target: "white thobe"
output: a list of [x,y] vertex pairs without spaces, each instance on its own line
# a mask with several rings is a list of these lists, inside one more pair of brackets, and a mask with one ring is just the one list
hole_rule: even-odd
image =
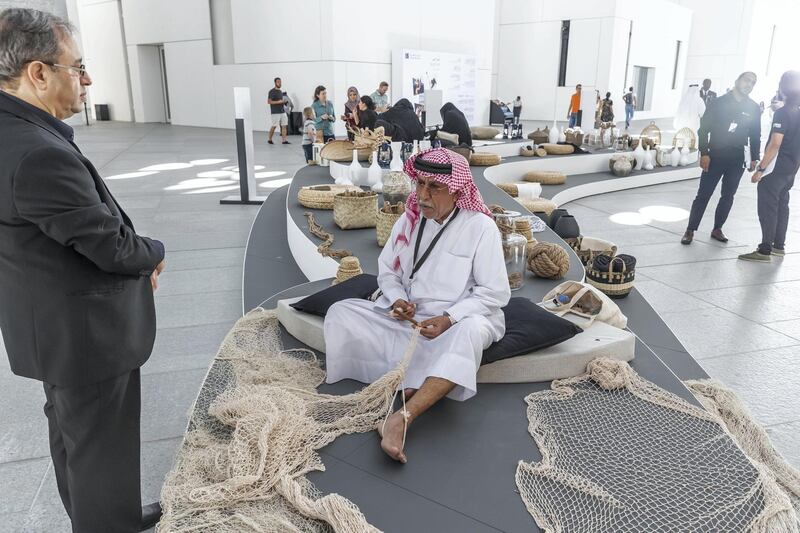
[[[412,331],[409,323],[391,318],[387,315],[394,301],[401,299],[417,305],[415,319],[420,321],[446,313],[458,322],[435,339],[420,338],[406,373],[404,386],[418,389],[428,376],[443,378],[457,385],[447,396],[456,400],[465,400],[477,393],[476,378],[483,350],[505,334],[505,322],[502,310],[511,297],[499,231],[490,216],[462,209],[444,232],[426,260],[410,280],[415,244],[421,223],[417,225],[408,244],[399,253],[400,269],[397,273],[392,267],[395,257],[393,243],[402,226],[402,218],[393,228],[392,233],[379,258],[378,283],[382,294],[375,303],[366,300],[350,299],[338,302],[329,308],[324,325],[326,352],[327,382],[331,384],[347,377],[369,384],[397,366],[406,350]],[[418,256],[419,261],[435,236],[453,215],[439,224],[429,218],[422,234]]]

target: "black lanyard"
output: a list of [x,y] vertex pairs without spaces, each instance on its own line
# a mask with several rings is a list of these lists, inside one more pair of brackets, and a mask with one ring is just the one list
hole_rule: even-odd
[[417,262],[417,257],[421,243],[421,239],[427,219],[423,216],[419,228],[414,250],[413,263],[413,268],[409,279],[413,279],[415,274],[424,263],[445,230],[456,217],[459,211],[459,207],[456,207],[451,217],[448,221],[439,231],[428,246],[421,258]]

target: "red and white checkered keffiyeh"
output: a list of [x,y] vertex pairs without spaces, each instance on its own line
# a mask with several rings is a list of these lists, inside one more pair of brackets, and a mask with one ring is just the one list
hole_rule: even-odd
[[[434,148],[411,157],[406,161],[404,169],[415,183],[419,175],[433,178],[437,181],[448,186],[449,194],[460,193],[455,205],[463,210],[476,211],[492,217],[490,210],[486,206],[482,197],[475,184],[467,161],[464,157],[450,150],[443,148]],[[416,191],[412,191],[407,200],[405,208],[405,216],[401,219],[403,225],[393,244],[395,257],[393,267],[396,272],[400,270],[400,261],[399,256],[402,249],[410,244],[411,236],[420,218],[420,209],[418,204]],[[419,170],[414,167],[414,162],[418,157],[430,162],[444,164],[449,164],[453,167],[451,174],[428,174]]]

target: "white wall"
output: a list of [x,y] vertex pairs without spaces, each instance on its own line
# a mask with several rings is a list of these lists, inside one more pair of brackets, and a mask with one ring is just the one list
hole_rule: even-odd
[[[596,2],[589,0],[576,0],[566,3],[556,3],[539,0],[502,0],[498,28],[496,97],[507,102],[519,94],[523,100],[522,119],[549,121],[566,119],[569,100],[576,84],[597,88],[603,96],[609,90],[615,102],[619,102],[625,85],[625,68],[630,24],[632,19],[631,55],[628,72],[628,86],[632,80],[633,65],[649,66],[656,69],[651,111],[639,114],[637,118],[672,116],[682,91],[671,89],[676,40],[683,41],[682,56],[690,36],[691,14],[689,10],[664,0],[652,0],[646,3],[628,1]],[[570,20],[570,34],[565,87],[557,87],[560,50],[560,36],[562,20]],[[617,117],[623,117],[622,105],[617,105]],[[679,64],[679,88],[683,70]]]
[[168,42],[164,43],[171,118],[172,124],[193,126],[218,127],[216,118],[213,55],[211,39],[203,40]]
[[184,41],[211,38],[210,17],[210,9],[208,0],[122,0],[122,4],[127,44],[156,44],[177,41]]
[[78,4],[78,14],[82,31],[80,35],[83,47],[84,61],[94,84],[89,88],[92,104],[108,104],[111,120],[128,121],[133,120],[132,111],[131,96],[122,26],[119,14],[119,0],[80,0]]

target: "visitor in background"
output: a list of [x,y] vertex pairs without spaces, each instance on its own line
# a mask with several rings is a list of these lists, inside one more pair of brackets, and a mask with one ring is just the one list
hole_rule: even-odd
[[377,120],[377,114],[375,111],[375,105],[371,97],[365,95],[360,98],[357,108],[357,111],[354,115],[357,128],[366,128],[372,130],[376,128],[375,124]]
[[315,114],[312,107],[305,107],[303,110],[304,125],[303,123],[302,146],[307,164],[313,163],[313,144],[316,140]]
[[513,115],[515,124],[519,122],[522,108],[522,104],[521,97],[517,96],[513,103]]
[[[800,168],[800,71],[788,71],[782,75],[779,86],[784,105],[775,111],[769,139],[763,159],[751,179],[753,183],[758,183],[758,215],[762,233],[762,241],[754,253],[740,255],[739,259],[752,261],[771,262],[771,255],[785,256],[785,241],[788,227],[790,191],[793,186],[796,174]],[[770,171],[773,161],[775,166]]]
[[711,79],[705,78],[702,83],[702,87],[699,92],[700,97],[706,105],[713,99],[717,97],[716,92],[710,90],[712,83]]
[[335,120],[334,107],[332,102],[328,101],[327,96],[327,91],[324,86],[320,85],[316,87],[314,94],[314,99],[312,106],[315,116],[315,126],[318,137],[321,131],[323,143],[335,139],[333,127]]
[[350,130],[356,127],[356,120],[354,116],[357,111],[359,100],[359,93],[356,87],[352,86],[347,89],[347,99],[345,103],[345,110],[341,118],[345,123],[347,131],[348,140],[352,141],[354,139],[354,135]]
[[270,107],[271,121],[271,125],[268,136],[268,144],[273,144],[273,136],[276,126],[280,128],[282,144],[290,144],[287,139],[287,131],[288,121],[285,109],[286,100],[284,97],[284,93],[281,89],[282,82],[281,78],[277,77],[274,80],[274,87],[268,92],[268,103]]
[[379,85],[378,89],[371,94],[370,96],[375,106],[376,112],[380,113],[384,112],[389,109],[389,98],[387,94],[389,86],[388,82],[382,81]]
[[447,102],[441,107],[440,112],[443,122],[441,129],[444,132],[458,135],[459,143],[457,144],[472,146],[473,143],[471,135],[471,131],[467,120],[464,114],[451,102]]
[[702,172],[698,192],[693,202],[686,231],[681,240],[681,244],[691,244],[694,233],[698,228],[708,203],[718,183],[722,180],[721,195],[715,214],[714,226],[710,237],[723,243],[729,241],[721,230],[730,212],[744,169],[744,149],[749,140],[751,164],[748,171],[753,172],[760,157],[760,111],[758,106],[749,96],[758,78],[751,72],[744,72],[737,78],[734,89],[724,96],[710,100],[709,105],[701,119],[698,138],[698,148],[701,154],[700,165]]
[[700,126],[701,117],[705,114],[706,106],[703,99],[699,95],[700,89],[696,84],[692,84],[687,88],[682,97],[673,120],[673,126],[675,130],[679,130],[685,127],[697,132]]
[[633,87],[629,87],[628,92],[623,95],[623,101],[625,105],[625,112],[626,130],[630,127],[631,120],[633,119],[634,113],[635,108],[637,104],[637,97],[635,93]]
[[399,101],[387,111],[378,115],[377,127],[383,125],[385,129],[386,135],[392,137],[393,141],[411,142],[414,140],[423,140],[425,132],[419,119],[414,110],[414,108],[408,99],[403,98]]
[[573,128],[577,123],[578,118],[578,114],[580,110],[580,102],[582,86],[579,83],[576,87],[575,93],[571,96],[569,108],[567,117],[569,121],[568,128]]
[[613,109],[613,102],[611,98],[611,92],[607,92],[604,99],[601,102],[601,111],[600,118],[601,122],[613,122],[615,117]]

